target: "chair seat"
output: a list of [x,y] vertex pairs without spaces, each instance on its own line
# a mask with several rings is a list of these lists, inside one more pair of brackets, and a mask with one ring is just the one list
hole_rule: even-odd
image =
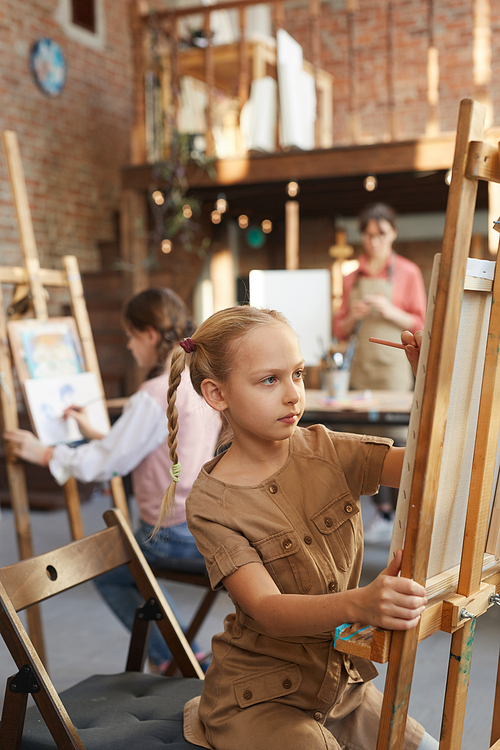
[[[60,697],[84,745],[87,750],[159,750],[167,747],[171,750],[186,750],[197,747],[183,739],[183,709],[186,702],[200,693],[204,683],[197,679],[177,679],[135,672],[126,672],[112,675],[95,675],[60,693]],[[36,706],[32,706],[27,710],[21,750],[53,750],[57,747]]]

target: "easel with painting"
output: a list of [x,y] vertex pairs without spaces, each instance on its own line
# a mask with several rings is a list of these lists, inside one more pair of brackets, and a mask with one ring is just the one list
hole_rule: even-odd
[[[0,400],[3,429],[16,429],[19,423],[16,402],[12,363],[9,348],[10,339],[15,369],[26,397],[27,387],[38,387],[43,381],[37,382],[39,375],[54,375],[53,366],[42,356],[33,356],[33,347],[37,341],[49,356],[54,342],[58,342],[58,354],[52,349],[55,363],[59,362],[59,374],[80,372],[84,380],[91,380],[101,408],[101,418],[107,421],[109,428],[109,419],[104,408],[104,392],[76,256],[63,257],[64,270],[49,270],[40,267],[16,132],[6,130],[3,134],[3,143],[16,213],[25,267],[0,267]],[[33,556],[27,488],[23,463],[9,453],[7,448],[7,473],[17,536],[20,560]],[[63,485],[72,538],[76,540],[84,536],[79,495],[76,480],[72,477]],[[73,317],[56,319],[48,316],[45,287],[60,287],[68,289]],[[13,300],[26,299],[26,317],[8,323],[3,294],[2,284],[15,285]],[[38,607],[33,605],[27,612],[29,631],[35,646],[44,660],[43,634]],[[114,477],[110,483],[114,503],[128,520],[128,510],[121,477]],[[52,427],[61,420],[48,415],[47,426]],[[43,424],[30,412],[34,428]],[[31,403],[40,403],[35,394]],[[41,408],[39,416],[44,416]]]
[[[392,632],[345,625],[336,636],[337,649],[388,664],[377,750],[401,750],[418,642],[441,630],[452,635],[439,750],[457,750],[461,747],[476,619],[500,601],[500,492],[498,486],[498,449],[500,425],[500,279],[493,262],[468,259],[479,179],[500,183],[499,148],[484,142],[485,107],[466,99],[461,104],[442,251],[435,265],[411,416],[391,554],[404,544],[402,574],[427,586],[428,603],[417,629]],[[490,750],[500,750],[500,673],[499,669],[493,715]]]

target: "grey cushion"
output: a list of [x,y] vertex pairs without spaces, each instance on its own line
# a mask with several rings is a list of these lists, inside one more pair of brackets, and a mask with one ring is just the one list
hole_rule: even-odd
[[[183,739],[183,707],[189,699],[201,693],[203,682],[197,679],[187,679],[171,678],[134,672],[113,675],[95,675],[61,693],[60,697],[84,745],[87,750],[154,750],[167,747],[171,750],[184,750],[197,747]],[[54,750],[56,746],[36,706],[31,706],[27,712],[21,750]]]

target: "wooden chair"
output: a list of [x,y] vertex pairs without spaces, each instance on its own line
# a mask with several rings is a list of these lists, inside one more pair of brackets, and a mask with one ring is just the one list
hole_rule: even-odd
[[[207,589],[195,613],[185,634],[188,641],[191,644],[208,614],[217,595],[221,590],[214,591],[211,587],[204,560],[195,560],[179,558],[170,558],[165,560],[163,565],[152,566],[152,571],[156,577],[202,587]],[[175,659],[173,659],[166,673],[168,675],[174,674],[177,667]]]
[[[175,619],[128,525],[118,509],[110,509],[104,515],[108,528],[55,550],[0,569],[0,631],[19,671],[8,679],[0,728],[0,747],[5,750],[140,750],[168,746],[175,750],[195,747],[183,739],[182,720],[184,703],[201,692],[203,673],[181,629]],[[39,656],[16,613],[123,564],[127,564],[146,602],[137,610],[125,673],[111,675],[94,675],[58,695]],[[164,677],[143,673],[149,630],[153,621],[158,625],[184,678]],[[26,709],[27,699],[31,693],[36,705]]]

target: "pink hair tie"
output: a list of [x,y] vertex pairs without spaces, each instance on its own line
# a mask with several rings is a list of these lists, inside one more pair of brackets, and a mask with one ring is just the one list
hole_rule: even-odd
[[190,353],[195,351],[196,349],[196,344],[191,338],[187,337],[180,341],[179,343],[186,353]]

